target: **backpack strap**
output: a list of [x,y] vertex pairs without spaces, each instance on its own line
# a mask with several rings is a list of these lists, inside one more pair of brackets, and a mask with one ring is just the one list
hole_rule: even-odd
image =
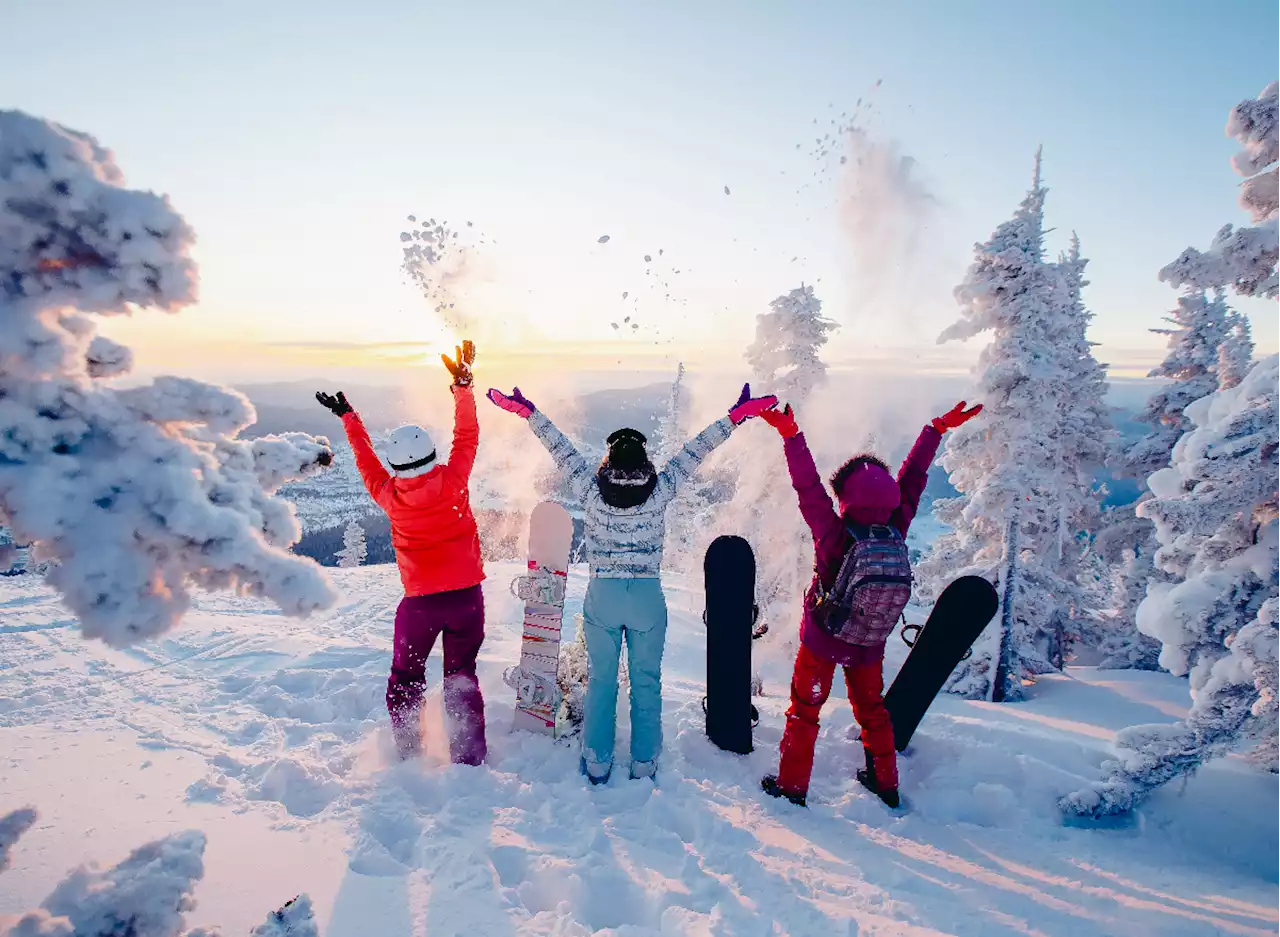
[[862,525],[849,522],[845,524],[846,531],[854,541],[873,539],[902,539],[902,534],[891,524]]

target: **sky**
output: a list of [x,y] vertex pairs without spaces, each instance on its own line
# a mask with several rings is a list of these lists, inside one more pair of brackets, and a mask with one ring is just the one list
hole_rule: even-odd
[[[841,328],[824,354],[835,367],[946,370],[967,368],[983,340],[939,347],[934,339],[958,314],[952,295],[975,244],[1011,215],[1030,184],[1034,151],[1042,145],[1051,254],[1078,232],[1088,267],[1092,336],[1116,377],[1140,374],[1161,357],[1164,339],[1149,332],[1176,300],[1156,272],[1189,245],[1205,247],[1224,222],[1243,223],[1224,125],[1231,107],[1277,77],[1275,1],[854,3],[525,3],[145,2],[37,4],[0,0],[9,40],[0,61],[0,103],[91,133],[113,151],[130,185],[166,193],[195,229],[202,284],[199,304],[174,316],[147,312],[103,328],[135,348],[143,373],[173,371],[237,381],[412,372],[465,333],[504,371],[646,372],[688,366],[745,370],[741,355],[771,298],[810,283]],[[441,318],[400,268],[407,216],[447,220],[467,248],[449,283],[455,307]],[[1278,350],[1275,303],[1246,302],[1260,353]],[[845,142],[822,144],[834,121],[859,127],[865,176],[852,176]]]

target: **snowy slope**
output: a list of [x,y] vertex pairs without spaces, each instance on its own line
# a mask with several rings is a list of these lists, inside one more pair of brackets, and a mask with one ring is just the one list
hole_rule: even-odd
[[[992,935],[1274,934],[1277,930],[1277,784],[1233,758],[1210,766],[1181,790],[1162,791],[1127,828],[1065,829],[1054,812],[1055,799],[1095,774],[1116,729],[1141,721],[1173,721],[1188,707],[1186,683],[1162,674],[1076,671],[1040,682],[1028,703],[996,707],[947,697],[931,711],[903,765],[903,788],[913,810],[895,817],[849,780],[860,758],[847,705],[828,704],[808,811],[762,797],[757,778],[774,767],[786,700],[764,698],[755,755],[736,757],[711,748],[700,727],[704,655],[700,592],[676,576],[669,583],[672,620],[665,672],[667,750],[657,785],[616,778],[607,788],[588,790],[577,773],[577,752],[543,738],[508,733],[513,700],[500,675],[519,653],[519,609],[505,589],[517,566],[496,564],[486,588],[490,625],[480,667],[490,726],[491,764],[480,769],[445,765],[438,689],[423,714],[431,754],[418,764],[390,765],[382,699],[398,583],[391,565],[334,572],[344,598],[333,612],[298,623],[254,601],[209,595],[167,639],[124,653],[79,640],[64,609],[29,576],[0,584],[0,812],[34,802],[41,818],[13,851],[13,869],[0,875],[0,915],[35,906],[76,863],[116,861],[147,839],[194,826],[208,833],[207,871],[190,921],[244,934],[284,899],[308,891],[327,937],[375,935],[756,935],[941,934]],[[584,579],[573,575],[568,618],[580,610]],[[786,685],[779,661],[766,666],[767,686]],[[622,706],[618,755],[625,765],[626,707]],[[438,655],[428,677],[439,686]]]

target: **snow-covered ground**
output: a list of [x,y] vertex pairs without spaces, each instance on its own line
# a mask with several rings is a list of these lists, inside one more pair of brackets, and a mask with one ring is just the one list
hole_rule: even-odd
[[[996,706],[944,697],[928,715],[901,768],[910,812],[894,816],[850,780],[861,757],[847,704],[828,704],[808,811],[763,797],[757,779],[774,766],[786,700],[764,697],[755,754],[744,757],[719,752],[704,738],[700,708],[705,664],[698,583],[670,577],[671,627],[664,675],[666,750],[657,785],[617,778],[606,788],[586,788],[572,747],[509,732],[513,700],[500,675],[518,654],[520,610],[506,590],[516,565],[494,564],[486,589],[490,626],[480,665],[490,728],[490,764],[477,769],[444,763],[438,654],[428,672],[433,687],[424,716],[430,754],[418,763],[391,764],[382,698],[399,585],[392,565],[333,572],[344,597],[333,611],[299,623],[257,602],[211,594],[165,639],[125,652],[82,641],[69,615],[31,576],[0,583],[0,814],[32,802],[41,818],[13,850],[13,869],[0,875],[0,915],[36,906],[72,867],[89,860],[113,864],[146,840],[192,827],[207,832],[206,874],[188,921],[244,934],[285,899],[309,891],[326,937],[570,935],[893,935],[1276,934],[1277,928],[1277,784],[1235,758],[1210,765],[1187,783],[1158,793],[1127,826],[1107,829],[1066,828],[1054,800],[1095,775],[1115,730],[1137,722],[1174,720],[1187,709],[1187,682],[1161,674],[1077,670],[1041,681],[1026,704]],[[567,622],[580,610],[584,579],[574,573]],[[766,665],[767,687],[786,685],[780,661]],[[619,755],[625,766],[626,706],[620,712]],[[905,650],[892,643],[891,671]]]

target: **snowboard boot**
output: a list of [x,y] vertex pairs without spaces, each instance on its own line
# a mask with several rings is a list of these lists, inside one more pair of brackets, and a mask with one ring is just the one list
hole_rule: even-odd
[[761,789],[770,796],[785,799],[794,804],[801,807],[807,806],[805,793],[786,792],[778,786],[778,780],[776,775],[768,775],[761,779]]
[[632,761],[629,776],[631,780],[648,779],[656,782],[656,761]]
[[874,767],[874,757],[869,749],[864,749],[866,761],[866,768],[857,770],[856,778],[859,783],[878,797],[890,808],[897,809],[900,805],[899,791],[895,788],[882,789],[877,782]]
[[593,775],[589,769],[584,757],[580,757],[580,773],[587,778],[592,786],[596,786],[603,785],[607,783],[611,775],[612,766],[608,766],[602,775]]

